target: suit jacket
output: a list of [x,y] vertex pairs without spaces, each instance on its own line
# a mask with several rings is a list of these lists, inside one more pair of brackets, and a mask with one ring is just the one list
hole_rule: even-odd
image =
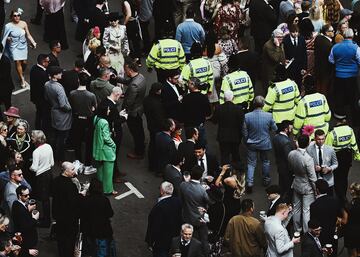
[[190,182],[182,182],[180,185],[180,197],[182,201],[183,205],[182,215],[184,223],[189,223],[194,226],[197,227],[201,225],[200,220],[201,216],[198,210],[198,207],[202,207],[206,208],[209,202],[209,198],[207,193],[205,189],[200,184],[195,181],[191,180]]
[[[324,179],[328,182],[329,186],[334,186],[334,176],[333,171],[338,167],[338,163],[337,159],[336,154],[333,148],[327,145],[324,145],[322,149],[322,157],[323,155],[322,161],[322,165],[329,167],[332,171],[328,173],[323,175],[319,172],[317,175],[319,176],[317,177],[321,177]],[[319,165],[319,161],[318,156],[316,149],[317,145],[313,142],[308,146],[307,151],[312,158],[313,158],[314,162],[315,165]]]
[[37,65],[35,65],[31,68],[30,73],[30,100],[35,104],[44,104],[45,102],[44,91],[45,93],[45,84],[49,79],[47,72]]
[[242,138],[242,128],[244,120],[244,114],[241,107],[238,105],[236,105],[232,102],[228,101],[220,105],[219,105],[214,114],[213,119],[214,122],[218,123],[217,140],[221,143],[240,143]]
[[271,216],[275,215],[277,206],[282,203],[286,203],[286,201],[281,197],[279,198],[278,198],[272,206],[269,206],[269,208],[267,212],[267,216]]
[[17,200],[18,201],[14,201],[12,209],[12,219],[14,223],[14,231],[23,233],[22,234],[23,240],[22,248],[27,249],[31,249],[36,247],[38,239],[38,236],[36,226],[37,222],[36,220],[32,218],[32,215],[26,207],[21,203]]
[[147,127],[149,131],[154,133],[159,132],[162,130],[162,126],[165,119],[165,110],[160,95],[153,94],[149,94],[144,100],[143,104],[145,116],[146,116],[147,123]]
[[155,142],[156,150],[156,156],[157,160],[158,172],[163,172],[166,165],[170,163],[171,163],[172,159],[175,155],[176,153],[176,149],[175,144],[171,136],[166,133],[162,131],[156,134]]
[[319,80],[319,78],[328,77],[331,73],[333,69],[333,64],[331,64],[328,60],[329,55],[331,51],[332,46],[332,42],[329,39],[322,35],[318,35],[315,39],[314,44],[314,69],[315,75]]
[[10,215],[14,201],[16,201],[18,198],[17,199],[16,188],[19,187],[10,181],[6,183],[4,191],[4,198],[3,207],[5,211],[8,215]]
[[276,28],[277,22],[277,18],[276,11],[269,5],[265,1],[261,0],[252,0],[249,4],[249,15],[251,19],[251,35],[256,39],[261,39],[265,41],[270,38],[272,31]]
[[339,216],[341,216],[341,208],[338,199],[332,196],[324,195],[317,198],[310,206],[310,218],[319,221],[322,228],[322,230],[319,238],[322,245],[329,244],[327,243],[333,244],[334,242],[333,235],[334,237],[337,218]]
[[264,224],[265,235],[267,240],[268,246],[266,255],[270,257],[293,257],[293,252],[294,244],[291,240],[286,229],[282,224],[280,219],[275,216],[271,216],[267,218]]
[[143,102],[145,97],[146,91],[146,81],[143,75],[139,73],[139,74],[134,77],[129,81],[127,90],[126,90],[122,107],[122,109],[126,109],[129,115],[130,116],[134,117],[139,116],[137,115],[142,116],[143,112]]
[[[112,138],[111,139],[111,134],[109,129],[109,125],[108,121],[102,118],[95,116],[94,121],[93,120],[94,128],[92,155],[95,161],[108,161],[112,162],[115,161],[116,155],[116,145]],[[110,192],[105,192],[108,193]]]
[[307,153],[305,149],[298,149],[291,151],[288,156],[289,165],[291,169],[295,176],[291,187],[299,194],[314,194],[316,191],[315,183],[317,179],[314,166],[314,162],[311,156]]
[[[196,239],[193,237],[189,245],[188,257],[204,257],[204,255],[201,242]],[[172,239],[171,248],[170,252],[171,252],[177,249],[180,249],[181,240],[180,237],[176,237]]]
[[[219,163],[217,160],[216,156],[208,152],[206,152],[205,155],[206,155],[207,173],[208,176],[212,176],[215,178],[219,175],[220,169]],[[198,160],[193,153],[193,156],[190,169],[194,166],[197,165],[199,165]]]
[[[166,117],[175,119],[176,120],[182,120],[181,106],[181,102],[178,100],[178,96],[177,95],[173,89],[166,81],[161,92],[161,97],[164,108],[166,112]],[[182,95],[182,91],[178,86],[177,88],[178,90],[180,95]]]
[[182,171],[190,171],[191,167],[192,168],[191,164],[192,166],[194,155],[194,149],[195,143],[192,141],[187,140],[182,142],[181,142],[178,147],[178,153],[185,158],[185,161],[182,167]]
[[294,58],[294,60],[290,66],[289,65],[288,71],[290,75],[301,76],[300,72],[302,69],[306,70],[307,66],[307,58],[306,45],[305,40],[303,36],[299,35],[297,39],[297,44],[295,47],[290,36],[290,34],[288,34],[284,39],[283,43],[284,47],[285,56],[287,60],[292,60],[290,59]]
[[274,136],[273,141],[274,153],[275,153],[277,168],[279,175],[284,174],[286,174],[290,172],[289,168],[288,157],[289,153],[296,148],[294,143],[289,137],[279,133]]
[[164,171],[164,180],[169,182],[173,184],[174,188],[173,196],[175,196],[179,197],[180,195],[180,185],[184,180],[181,171],[177,170],[173,165],[169,164],[167,164]]
[[67,70],[63,72],[62,78],[60,82],[63,85],[66,95],[69,97],[71,91],[77,89],[79,85],[79,81],[78,72],[73,69],[71,70]]
[[245,114],[245,119],[243,129],[243,133],[245,141],[248,147],[253,149],[260,150],[269,150],[273,147],[271,146],[270,133],[272,131],[276,132],[277,127],[271,113],[268,113],[258,109],[256,109],[249,113]]
[[[4,54],[0,57],[0,68],[1,72],[0,73],[1,89],[0,96],[0,100],[4,100],[6,98],[11,97],[11,93],[14,88],[14,86],[11,74],[11,63],[9,58]],[[2,27],[0,27],[0,32],[2,31]]]
[[310,233],[308,231],[301,239],[301,257],[322,257],[324,256],[321,248],[319,248],[319,247],[312,235],[308,234]]
[[156,203],[149,214],[148,219],[148,223],[145,241],[149,244],[148,245],[154,248],[154,250],[161,249],[169,251],[170,250],[172,238],[177,235],[178,235],[181,228],[182,221],[181,214],[181,202],[179,198],[175,197],[169,197],[164,199],[163,199]]
[[279,7],[279,23],[283,23],[286,22],[288,15],[292,12],[294,12],[295,14],[294,4],[293,4],[288,1],[281,1]]

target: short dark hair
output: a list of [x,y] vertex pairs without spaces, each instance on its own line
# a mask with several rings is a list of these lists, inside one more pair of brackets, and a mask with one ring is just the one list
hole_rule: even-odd
[[197,142],[194,146],[194,150],[205,149],[206,147],[206,145],[202,142]]
[[76,68],[80,68],[80,69],[84,68],[84,63],[83,59],[77,59],[74,64]]
[[193,58],[198,58],[202,56],[203,48],[200,42],[194,42],[191,47],[190,51],[192,59]]
[[196,134],[197,130],[195,127],[185,127],[185,135],[186,139],[190,139]]
[[289,29],[290,32],[299,32],[299,26],[296,24],[290,24]]
[[90,85],[91,81],[91,77],[87,74],[84,72],[80,72],[78,75],[79,80],[79,84],[83,86],[87,86],[88,87]]
[[58,40],[54,40],[50,42],[49,45],[50,50],[51,50],[59,44],[60,44],[60,41]]
[[329,186],[328,182],[326,180],[322,179],[318,179],[315,183],[316,187],[318,190],[320,194],[324,194],[328,192]]
[[41,65],[44,61],[47,57],[48,59],[48,55],[46,54],[39,54],[37,57],[37,63]]
[[324,130],[320,129],[317,129],[315,132],[314,136],[317,137],[315,136],[320,136],[325,135],[325,134]]
[[18,165],[14,164],[9,164],[11,165],[8,165],[9,174],[10,178],[14,172],[18,170],[22,170],[21,169]]
[[314,77],[310,74],[308,74],[304,76],[303,80],[303,84],[306,94],[311,94],[316,92],[315,81]]
[[167,118],[169,119],[165,119],[163,122],[163,131],[169,131],[170,129],[173,125],[175,123],[173,119]]
[[11,240],[7,235],[6,238],[2,239],[0,242],[0,251],[5,251],[6,247],[10,247],[11,245]]
[[186,18],[192,18],[196,15],[195,14],[194,10],[191,6],[187,8],[186,13]]
[[24,191],[28,189],[30,189],[24,185],[21,185],[17,187],[16,190],[17,197],[21,196]]
[[101,45],[97,47],[95,51],[95,54],[97,55],[101,54],[99,55],[105,55],[106,53],[106,48],[103,46]]
[[271,194],[275,193],[277,194],[281,194],[281,188],[277,185],[270,185],[270,186],[265,189],[265,190],[267,194]]
[[252,199],[244,199],[241,203],[241,210],[242,212],[246,212],[250,210],[250,209],[254,207],[254,203]]
[[310,219],[308,222],[308,228],[312,229],[316,229],[320,227],[321,227],[321,225],[319,221],[315,219]]
[[94,4],[102,4],[106,1],[104,0],[96,0],[96,3]]
[[175,165],[179,165],[182,161],[183,163],[184,158],[183,154],[179,153],[181,152],[176,152],[171,161],[171,164],[177,166]]
[[195,180],[200,180],[202,176],[204,171],[203,168],[198,165],[196,165],[192,167],[191,172],[191,178]]
[[138,64],[130,57],[125,57],[125,66],[127,66],[127,67],[135,72],[138,72]]
[[309,136],[307,135],[302,135],[304,134],[300,135],[299,134],[298,140],[298,144],[300,148],[305,149],[309,144]]
[[288,120],[284,120],[279,124],[278,125],[278,131],[285,131],[285,129],[289,127],[291,125],[293,125],[293,122]]
[[321,29],[321,33],[324,34],[328,31],[331,26],[332,28],[332,25],[328,23],[328,24],[323,25]]

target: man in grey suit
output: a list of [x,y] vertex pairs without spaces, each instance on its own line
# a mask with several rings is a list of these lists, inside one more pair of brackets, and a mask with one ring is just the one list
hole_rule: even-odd
[[279,23],[282,23],[287,22],[287,19],[289,15],[293,13],[295,14],[295,10],[294,3],[295,5],[295,0],[289,0],[285,1],[282,1],[279,6]]
[[295,244],[300,242],[300,237],[290,239],[288,232],[284,226],[282,225],[282,221],[287,220],[290,211],[288,205],[284,203],[282,203],[277,206],[275,215],[267,218],[264,225],[264,230],[268,245],[267,250],[266,256],[271,257],[293,257],[293,249]]
[[298,144],[299,148],[290,152],[288,156],[289,166],[295,176],[292,184],[293,194],[293,213],[294,231],[303,231],[305,234],[308,230],[308,224],[307,224],[310,219],[310,205],[315,199],[316,188],[315,183],[317,179],[315,172],[315,166],[312,157],[305,151],[309,144],[309,137],[306,135],[300,135],[298,138]]
[[315,130],[315,142],[310,144],[307,148],[307,151],[314,161],[315,166],[315,170],[317,174],[318,178],[322,178],[327,181],[329,187],[328,194],[333,196],[334,192],[334,178],[333,171],[338,167],[338,163],[335,151],[332,147],[324,144],[326,136],[324,131],[321,129]]
[[132,59],[126,58],[124,69],[126,74],[130,79],[128,80],[121,80],[120,82],[129,85],[125,93],[124,100],[122,108],[126,110],[128,114],[127,124],[130,132],[133,138],[135,146],[134,149],[134,153],[128,153],[126,157],[133,159],[142,159],[144,155],[145,147],[145,137],[144,133],[142,116],[144,111],[143,108],[143,102],[145,97],[146,91],[146,82],[144,76],[138,72],[138,67],[136,61],[135,63]]
[[63,161],[64,159],[65,143],[68,137],[71,128],[72,122],[72,109],[67,97],[64,89],[62,85],[58,82],[62,77],[62,69],[57,66],[50,66],[47,70],[51,79],[45,83],[45,98],[49,103],[51,107],[51,125],[54,130],[54,134],[55,136],[52,141],[52,145],[55,149],[55,157],[57,161]]
[[190,224],[194,226],[194,236],[201,241],[203,250],[206,257],[209,255],[208,230],[206,222],[204,219],[204,215],[203,210],[207,208],[209,202],[209,198],[207,193],[204,187],[199,183],[203,173],[203,169],[197,165],[192,168],[191,173],[191,180],[188,182],[182,182],[180,186],[180,197],[182,201],[183,205],[183,221]]
[[255,96],[254,103],[253,102],[255,110],[245,115],[245,119],[243,127],[243,134],[246,144],[248,152],[247,153],[247,160],[248,162],[246,184],[247,182],[247,193],[251,193],[254,182],[254,173],[256,166],[257,158],[257,154],[260,153],[260,158],[262,162],[263,182],[264,187],[270,185],[270,165],[269,152],[272,148],[270,136],[270,133],[276,131],[277,127],[273,119],[272,114],[263,111],[262,109],[264,105],[264,97],[260,96]]

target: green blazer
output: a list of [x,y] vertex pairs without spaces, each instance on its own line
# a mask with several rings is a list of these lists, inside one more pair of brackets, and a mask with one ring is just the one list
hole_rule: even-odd
[[116,146],[113,140],[112,140],[110,131],[108,121],[102,118],[97,118],[99,117],[95,116],[93,122],[94,126],[93,147],[93,152],[92,150],[93,158],[97,161],[115,161],[116,155]]

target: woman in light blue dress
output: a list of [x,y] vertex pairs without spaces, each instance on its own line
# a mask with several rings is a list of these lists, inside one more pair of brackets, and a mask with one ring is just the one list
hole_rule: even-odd
[[5,50],[4,52],[11,60],[15,61],[16,69],[20,79],[22,87],[26,87],[26,83],[24,77],[24,71],[26,67],[27,62],[28,52],[27,39],[31,42],[31,47],[36,48],[36,43],[30,33],[26,22],[21,20],[22,9],[18,8],[17,11],[13,10],[10,15],[10,22],[5,25],[2,41]]

